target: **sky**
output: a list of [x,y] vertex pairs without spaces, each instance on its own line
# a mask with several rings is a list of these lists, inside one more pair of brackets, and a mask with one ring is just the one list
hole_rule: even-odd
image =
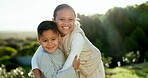
[[45,20],[51,20],[53,17],[53,12],[57,5],[65,3],[73,7],[76,12],[76,13],[88,15],[97,14],[105,14],[108,9],[115,7],[126,7],[127,5],[131,6],[130,5],[140,4],[145,2],[148,1],[148,0],[0,0],[0,31],[36,31],[37,27],[39,24],[41,22]]

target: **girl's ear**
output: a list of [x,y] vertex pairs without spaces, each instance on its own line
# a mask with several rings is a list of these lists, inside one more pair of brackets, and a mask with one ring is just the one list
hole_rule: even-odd
[[41,43],[39,39],[38,42],[39,46]]

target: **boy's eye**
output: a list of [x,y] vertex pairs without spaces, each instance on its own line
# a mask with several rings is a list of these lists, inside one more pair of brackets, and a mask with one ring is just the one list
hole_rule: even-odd
[[47,40],[43,40],[43,42],[47,42]]

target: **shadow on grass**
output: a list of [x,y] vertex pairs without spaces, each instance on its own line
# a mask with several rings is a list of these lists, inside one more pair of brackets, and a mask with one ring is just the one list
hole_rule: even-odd
[[141,78],[148,78],[148,62],[144,63],[131,65],[132,66],[128,69],[133,70],[134,70],[136,75]]
[[129,66],[118,67],[114,68],[110,68],[106,69],[107,74],[106,72],[106,78],[148,78],[148,62],[144,63],[138,64],[134,64]]

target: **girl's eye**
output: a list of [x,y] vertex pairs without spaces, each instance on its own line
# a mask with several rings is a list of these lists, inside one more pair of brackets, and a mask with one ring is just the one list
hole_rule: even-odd
[[59,20],[63,20],[65,19],[61,19]]
[[52,39],[53,41],[57,39],[54,39],[56,38]]
[[72,21],[74,19],[69,19]]
[[74,19],[69,19],[69,21],[74,21]]

